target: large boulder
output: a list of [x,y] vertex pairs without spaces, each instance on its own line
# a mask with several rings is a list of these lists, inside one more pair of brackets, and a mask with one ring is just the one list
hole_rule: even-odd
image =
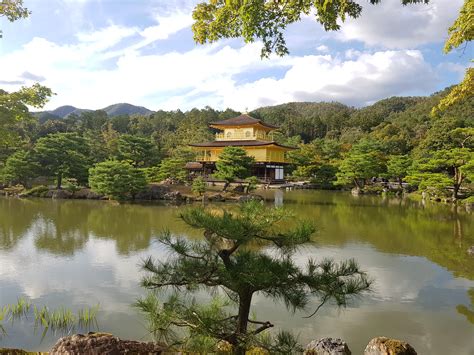
[[179,191],[171,191],[167,193],[165,193],[162,197],[162,199],[165,200],[176,202],[185,201],[185,199]]
[[209,202],[222,202],[226,201],[225,197],[218,193],[216,194],[209,194],[207,197]]
[[307,355],[351,355],[351,352],[346,343],[342,339],[336,338],[326,337],[328,338],[324,338],[310,342],[306,347],[304,354]]
[[161,200],[166,199],[163,197],[172,191],[168,185],[160,184],[152,184],[147,186],[147,188],[143,191],[139,192],[135,197],[135,199],[140,200]]
[[258,201],[262,201],[263,199],[263,197],[259,195],[242,195],[244,196],[240,196],[236,199],[240,202]]
[[240,184],[236,186],[233,190],[234,192],[241,193],[245,192],[245,188],[246,188],[244,185]]
[[93,333],[91,332],[86,335],[80,334],[60,338],[50,351],[49,355],[77,355],[81,354],[96,355],[108,355],[131,354],[162,354],[164,351],[164,347],[158,344],[150,342],[143,342],[127,340],[122,340],[108,333]]
[[88,188],[82,188],[74,193],[73,198],[78,199],[86,199],[97,200],[102,199],[105,197],[104,196],[95,192]]
[[69,191],[61,189],[57,189],[53,190],[50,190],[45,193],[44,197],[56,199],[69,199],[71,198],[73,194]]
[[376,337],[371,340],[365,348],[364,355],[417,355],[417,353],[411,345],[406,342],[400,340],[392,339],[385,337]]

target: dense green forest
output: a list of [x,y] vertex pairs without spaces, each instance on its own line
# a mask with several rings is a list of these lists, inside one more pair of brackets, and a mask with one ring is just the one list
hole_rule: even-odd
[[[359,109],[335,102],[323,103],[291,103],[254,110],[250,115],[280,127],[273,137],[279,142],[300,148],[289,154],[293,163],[287,170],[287,178],[308,180],[323,188],[358,187],[362,189],[375,177],[389,179],[395,182],[409,182],[412,187],[455,198],[468,197],[471,192],[474,172],[473,152],[474,144],[474,103],[472,99],[452,107],[433,118],[431,111],[450,89],[425,97],[391,97]],[[57,187],[94,185],[98,189],[109,184],[121,184],[123,189],[138,190],[147,183],[169,178],[185,181],[184,163],[193,160],[193,153],[186,145],[213,139],[214,131],[208,127],[209,122],[233,117],[241,113],[229,109],[222,111],[206,108],[187,111],[160,111],[143,114],[112,115],[103,110],[93,111],[85,110],[75,111],[62,118],[55,116],[28,114],[28,119],[9,122],[3,129],[0,144],[0,177],[4,185],[21,184],[29,188],[38,176],[56,180]],[[107,174],[113,171],[127,172],[120,181],[104,181]],[[99,174],[90,180],[89,173]]]

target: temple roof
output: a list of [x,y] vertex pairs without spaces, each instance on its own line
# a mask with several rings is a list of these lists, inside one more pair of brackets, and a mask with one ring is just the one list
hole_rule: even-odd
[[210,125],[215,126],[243,126],[254,125],[259,124],[266,127],[274,129],[277,129],[278,127],[263,122],[259,119],[254,118],[246,114],[240,114],[242,115],[236,117],[223,120],[214,122],[210,122]]
[[245,147],[258,146],[267,146],[272,145],[287,149],[295,149],[297,148],[282,145],[272,141],[247,140],[233,140],[231,141],[214,141],[202,143],[189,144],[190,146],[199,147],[218,147],[235,146],[240,147],[247,146]]

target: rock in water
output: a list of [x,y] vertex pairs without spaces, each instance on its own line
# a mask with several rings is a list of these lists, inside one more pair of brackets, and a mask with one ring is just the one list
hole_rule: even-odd
[[316,339],[308,344],[304,352],[305,355],[351,355],[351,351],[349,349],[347,345],[343,340],[336,338],[326,337],[328,338],[323,338],[316,341]]
[[474,256],[474,245],[472,246],[469,248],[468,248],[467,252],[470,256]]
[[93,333],[91,332],[86,335],[78,334],[66,337],[60,338],[51,350],[49,354],[52,355],[78,355],[82,354],[95,355],[108,355],[131,354],[161,354],[165,351],[163,347],[155,343],[149,343],[127,340],[122,340],[108,333]]
[[365,348],[364,355],[417,355],[417,353],[411,345],[406,342],[400,340],[392,339],[385,337],[376,337],[371,340]]

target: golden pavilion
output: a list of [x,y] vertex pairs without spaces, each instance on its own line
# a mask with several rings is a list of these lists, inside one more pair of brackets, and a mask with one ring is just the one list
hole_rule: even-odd
[[220,131],[216,136],[215,141],[193,144],[189,144],[198,152],[195,167],[200,167],[205,174],[211,173],[215,168],[215,163],[223,149],[228,146],[234,146],[239,147],[245,150],[249,156],[253,156],[256,162],[252,174],[262,180],[268,182],[276,182],[284,180],[284,166],[289,163],[285,155],[286,152],[295,148],[290,147],[279,144],[273,140],[273,131],[279,128],[263,122],[246,114],[240,116],[220,121],[210,123],[210,127]]

